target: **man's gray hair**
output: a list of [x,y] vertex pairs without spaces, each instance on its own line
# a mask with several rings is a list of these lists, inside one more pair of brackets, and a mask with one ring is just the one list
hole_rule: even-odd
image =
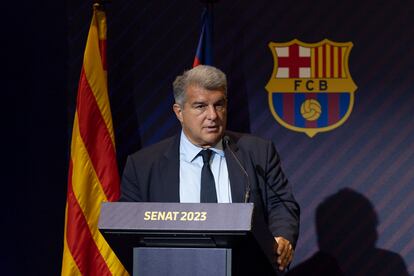
[[204,65],[199,65],[186,71],[181,75],[177,76],[173,84],[173,89],[174,93],[175,103],[183,105],[186,99],[185,91],[190,85],[197,86],[203,88],[207,90],[216,90],[223,91],[227,97],[227,82],[226,75],[220,70],[212,66]]

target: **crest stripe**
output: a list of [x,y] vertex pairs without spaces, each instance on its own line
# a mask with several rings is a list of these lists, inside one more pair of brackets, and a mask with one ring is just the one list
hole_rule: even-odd
[[338,59],[340,62],[340,67],[339,67],[341,71],[341,78],[345,78],[347,77],[345,73],[344,63],[343,63],[345,56],[346,47],[342,47],[338,48],[340,49],[340,58]]
[[328,122],[329,124],[333,124],[339,120],[339,96],[337,93],[333,93],[329,95],[328,100]]
[[284,114],[283,105],[282,94],[278,93],[273,93],[272,95],[274,107],[275,108],[275,112],[280,116],[284,117],[283,114]]
[[311,78],[314,78],[315,76],[315,52],[314,48],[310,48],[311,56]]
[[333,60],[334,64],[333,69],[334,69],[333,76],[335,78],[339,78],[339,76],[338,72],[340,71],[338,67],[339,67],[339,60],[338,47],[334,47],[333,52],[333,56],[334,56]]
[[[284,110],[283,108],[283,117],[285,121],[289,124],[295,125],[294,124],[295,115],[294,117],[295,112],[294,110],[289,108],[285,108]],[[294,106],[295,102],[294,98],[294,94],[286,94],[282,97],[283,99],[283,106],[285,107]]]
[[321,78],[323,75],[323,70],[322,72],[323,68],[322,69],[323,65],[323,54],[322,47],[318,47],[317,50],[318,53],[317,54],[318,60],[317,58],[318,64],[318,71],[317,78]]
[[327,111],[328,103],[328,95],[325,93],[319,93],[318,96],[318,100],[322,107],[322,111],[320,116],[317,122],[319,128],[320,127],[324,127],[328,126],[328,115],[326,111]]
[[326,65],[326,77],[329,78],[331,77],[331,45],[327,44],[325,46],[324,44],[325,50],[325,54],[326,62],[325,67]]
[[321,76],[322,78],[326,78],[326,66],[327,68],[326,64],[327,66],[326,49],[326,45],[322,45],[324,46],[320,46],[322,51],[322,65],[321,63],[322,69],[322,74]]
[[350,99],[350,95],[346,93],[340,93],[340,115],[341,119],[345,115],[349,108]]
[[334,66],[335,66],[334,62],[335,58],[336,58],[334,54],[334,49],[337,47],[331,47],[330,50],[330,58],[331,66],[330,64],[331,71],[331,75],[329,75],[333,78],[335,77],[334,72]]
[[343,77],[342,74],[343,70],[342,69],[342,47],[338,47],[338,54],[337,58],[338,64],[338,78],[342,78]]
[[295,96],[295,125],[301,127],[305,127],[306,122],[301,113],[301,107],[302,103],[306,100],[306,95],[302,93],[296,93]]
[[314,59],[315,65],[315,69],[314,69],[315,71],[314,78],[317,78],[319,74],[319,61],[318,48],[314,48],[314,55],[315,55]]

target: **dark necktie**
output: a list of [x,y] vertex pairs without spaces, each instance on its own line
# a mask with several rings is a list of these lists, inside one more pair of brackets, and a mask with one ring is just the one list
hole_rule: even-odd
[[217,198],[214,178],[210,166],[210,159],[213,152],[211,150],[207,149],[208,150],[204,150],[200,151],[199,155],[201,155],[203,159],[203,165],[201,175],[201,183],[200,202],[203,203],[217,203]]

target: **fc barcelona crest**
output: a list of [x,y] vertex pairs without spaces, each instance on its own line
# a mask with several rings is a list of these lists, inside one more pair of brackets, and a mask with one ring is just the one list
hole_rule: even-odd
[[303,132],[311,138],[318,133],[332,130],[343,124],[347,119],[352,111],[354,100],[354,93],[357,88],[350,75],[348,64],[349,55],[353,45],[352,42],[338,43],[326,39],[318,43],[310,44],[295,40],[284,43],[269,42],[269,46],[272,52],[274,60],[274,67],[271,78],[266,86],[270,110],[277,121],[283,126],[294,131]]

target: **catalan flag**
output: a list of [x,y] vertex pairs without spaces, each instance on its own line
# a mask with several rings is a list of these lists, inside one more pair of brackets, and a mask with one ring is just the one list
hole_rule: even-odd
[[98,4],[94,4],[93,16],[88,35],[78,89],[77,102],[72,135],[65,220],[63,257],[62,264],[62,275],[128,275],[126,270],[98,230],[97,226],[101,203],[107,201],[114,201],[118,200],[120,192],[119,176],[117,167],[114,135],[107,87],[106,64],[106,19],[105,14]]
[[213,65],[213,19],[212,4],[208,4],[204,9],[202,15],[202,26],[199,40],[196,53],[193,64],[193,68],[200,64],[207,65]]

